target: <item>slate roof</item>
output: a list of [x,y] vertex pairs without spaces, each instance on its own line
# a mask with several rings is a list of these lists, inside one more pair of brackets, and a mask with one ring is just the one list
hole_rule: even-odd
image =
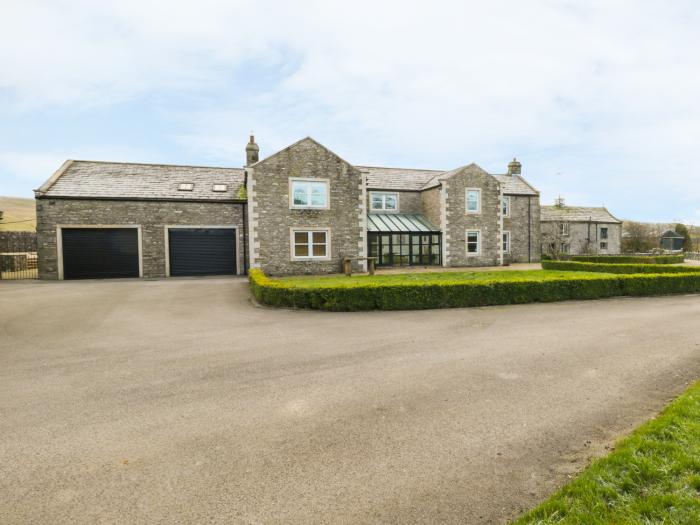
[[427,218],[419,214],[381,214],[371,213],[367,215],[368,221],[367,225],[368,232],[429,232],[440,231]]
[[493,175],[499,182],[503,189],[503,193],[507,195],[515,195],[536,196],[540,193],[534,188],[523,178],[519,175],[495,174],[497,175]]
[[616,218],[604,207],[584,207],[562,206],[541,206],[541,221],[550,222],[554,221],[577,222],[614,223],[620,223],[623,222]]
[[[171,165],[107,162],[95,161],[72,160],[66,162],[56,174],[37,190],[37,196],[60,197],[180,200],[217,200],[228,201],[238,199],[239,190],[244,180],[244,170],[237,168],[224,168]],[[178,186],[182,183],[194,183],[193,191],[179,191]],[[214,192],[212,188],[214,184],[227,184],[227,190],[223,192]]]
[[[412,191],[419,191],[438,186],[442,175],[446,175],[461,168],[449,171],[379,167],[357,166],[361,170],[367,174],[367,189],[382,189]],[[510,195],[527,195],[536,196],[540,194],[520,176],[500,175],[494,175],[502,186],[505,194]]]
[[407,190],[420,191],[433,178],[445,172],[441,170],[411,169],[382,167],[356,166],[360,171],[367,173],[367,187],[370,189],[382,189]]

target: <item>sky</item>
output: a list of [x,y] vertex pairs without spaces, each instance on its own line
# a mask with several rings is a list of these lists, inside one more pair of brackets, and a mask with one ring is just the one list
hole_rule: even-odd
[[503,173],[513,156],[523,163],[523,174],[541,193],[542,204],[551,204],[559,194],[571,205],[607,206],[617,217],[631,220],[700,223],[700,182],[695,171],[700,153],[700,3],[695,0],[621,0],[363,1],[305,1],[49,0],[0,0],[0,195],[29,197],[67,158],[241,167],[249,131],[254,131],[263,158],[305,136],[311,136],[353,164],[447,170],[474,162],[491,173]]

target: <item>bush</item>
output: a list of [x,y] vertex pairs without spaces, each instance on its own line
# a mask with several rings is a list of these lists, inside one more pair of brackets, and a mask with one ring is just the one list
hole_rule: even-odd
[[593,272],[611,273],[620,274],[653,274],[676,273],[689,273],[700,272],[700,266],[670,266],[662,264],[609,264],[585,262],[567,261],[542,261],[542,268],[546,270]]
[[252,292],[259,302],[266,305],[341,311],[376,310],[397,310],[464,307],[603,298],[619,296],[637,296],[700,292],[700,272],[679,274],[581,276],[573,273],[570,278],[544,280],[536,278],[516,281],[434,282],[379,283],[375,281],[368,281],[348,286],[336,286],[299,288],[268,278],[260,269],[250,269],[249,276]]
[[680,254],[679,255],[635,256],[612,255],[610,256],[572,256],[570,260],[579,262],[600,263],[636,264],[676,264],[684,262],[684,255]]

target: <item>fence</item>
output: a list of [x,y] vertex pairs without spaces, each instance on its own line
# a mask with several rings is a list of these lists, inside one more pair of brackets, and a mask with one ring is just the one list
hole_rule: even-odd
[[700,260],[700,252],[685,252],[685,254],[684,254],[686,259],[695,260]]
[[37,260],[37,237],[35,232],[0,232],[0,280],[23,279],[34,279],[38,278]]

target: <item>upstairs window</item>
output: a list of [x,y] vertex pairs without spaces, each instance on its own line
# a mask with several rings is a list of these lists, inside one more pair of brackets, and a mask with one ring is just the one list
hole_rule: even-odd
[[606,227],[601,227],[600,231],[600,235],[601,239],[608,239],[608,228]]
[[372,192],[370,196],[371,208],[372,211],[396,211],[398,208],[398,193],[388,193]]
[[470,214],[476,214],[480,213],[481,207],[481,189],[467,188],[466,191],[466,213]]
[[178,186],[178,191],[193,191],[194,185],[194,183],[180,183]]
[[559,229],[559,234],[562,236],[568,236],[569,234],[569,223],[559,223],[558,227]]
[[311,208],[324,209],[328,208],[328,182],[319,180],[291,180],[291,189],[292,199],[291,208]]
[[502,199],[502,216],[508,218],[506,217],[510,217],[510,197],[508,196],[503,196]]

